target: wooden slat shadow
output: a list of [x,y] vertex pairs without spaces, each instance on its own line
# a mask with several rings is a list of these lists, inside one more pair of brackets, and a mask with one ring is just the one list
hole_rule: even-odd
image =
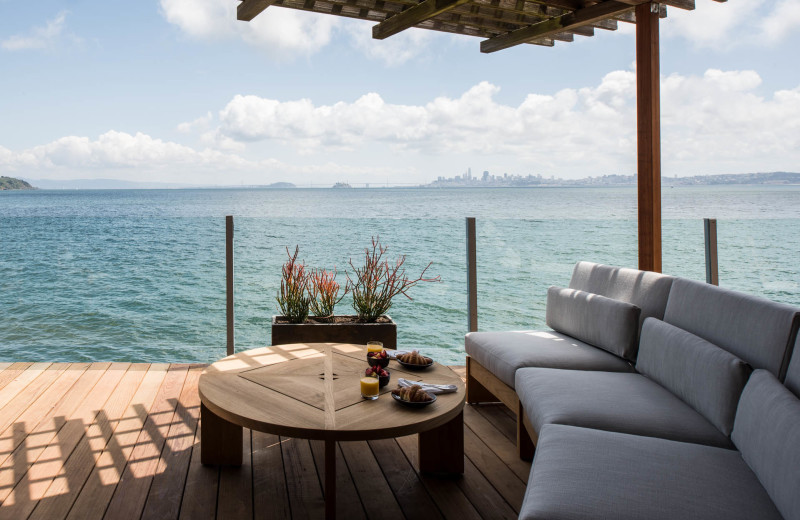
[[[205,467],[200,462],[199,396],[196,389],[203,365],[104,363],[81,364],[1,363],[0,368],[0,519],[79,519],[124,518],[192,519],[231,518],[321,519],[324,515],[324,448],[321,442],[288,438],[244,429],[244,465],[240,468]],[[349,519],[439,519],[516,518],[520,509],[530,465],[515,456],[513,421],[502,406],[482,405],[465,410],[465,473],[462,478],[446,479],[423,476],[417,470],[417,436],[365,442],[349,442],[337,444],[337,517]]]

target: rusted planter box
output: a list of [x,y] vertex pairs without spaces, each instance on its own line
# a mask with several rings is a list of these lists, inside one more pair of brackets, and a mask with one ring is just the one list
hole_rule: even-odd
[[295,343],[321,343],[325,342],[365,344],[369,341],[382,341],[384,348],[397,349],[397,334],[396,323],[388,316],[383,315],[377,323],[365,323],[355,321],[356,316],[334,316],[334,322],[308,322],[300,324],[281,322],[283,316],[272,316],[272,345],[277,345]]

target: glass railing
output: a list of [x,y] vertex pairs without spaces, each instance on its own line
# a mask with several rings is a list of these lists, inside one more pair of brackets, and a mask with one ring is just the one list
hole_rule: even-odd
[[[270,344],[271,316],[277,314],[276,295],[287,247],[300,246],[300,257],[311,267],[337,268],[343,286],[350,257],[357,262],[372,236],[380,235],[390,261],[406,253],[408,275],[415,276],[432,260],[429,275],[441,275],[441,283],[423,283],[411,290],[412,302],[399,295],[389,313],[397,321],[399,348],[419,348],[444,363],[463,364],[463,336],[467,329],[466,246],[464,216],[436,217],[437,207],[447,216],[445,194],[432,189],[408,193],[402,211],[385,209],[393,190],[359,190],[340,196],[333,190],[279,192],[199,190],[195,192],[115,193],[113,198],[85,192],[57,194],[46,212],[26,198],[16,206],[5,204],[11,198],[0,198],[0,356],[2,361],[78,361],[209,362],[225,355],[225,214],[234,200],[244,215],[235,215],[235,330],[237,351]],[[637,263],[637,225],[630,209],[632,191],[593,191],[591,197],[607,197],[597,211],[582,208],[574,215],[552,202],[553,191],[521,190],[542,206],[524,209],[519,201],[502,206],[503,190],[488,190],[489,201],[478,192],[468,207],[476,217],[479,330],[519,330],[545,327],[545,295],[549,285],[567,285],[575,262],[582,260],[635,267]],[[721,286],[800,306],[800,241],[795,237],[800,218],[760,218],[758,212],[746,212],[741,219],[728,212],[718,216],[719,274]],[[703,219],[693,216],[663,221],[663,271],[698,280],[705,280]],[[274,207],[282,198],[303,198],[303,218],[287,216],[299,206]],[[346,197],[349,214],[332,216],[331,196]],[[338,306],[337,313],[352,314],[349,295]],[[581,195],[573,190],[564,190],[572,205]],[[158,210],[147,206],[155,196]],[[515,213],[527,218],[508,218]]]

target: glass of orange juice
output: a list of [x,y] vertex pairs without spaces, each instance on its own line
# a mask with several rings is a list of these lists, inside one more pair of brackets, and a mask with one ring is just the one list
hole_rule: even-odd
[[374,377],[363,377],[360,381],[360,385],[362,398],[366,399],[373,400],[377,399],[379,395],[379,379]]
[[367,343],[368,353],[373,352],[381,352],[383,349],[383,343],[379,341],[368,341]]

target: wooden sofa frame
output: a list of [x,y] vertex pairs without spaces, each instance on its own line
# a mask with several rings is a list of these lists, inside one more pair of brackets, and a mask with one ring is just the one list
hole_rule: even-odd
[[494,374],[468,355],[466,361],[466,401],[471,404],[492,403],[501,402],[517,416],[516,427],[517,448],[520,458],[531,461],[535,450],[535,444],[538,436],[526,416],[516,391],[498,378]]

